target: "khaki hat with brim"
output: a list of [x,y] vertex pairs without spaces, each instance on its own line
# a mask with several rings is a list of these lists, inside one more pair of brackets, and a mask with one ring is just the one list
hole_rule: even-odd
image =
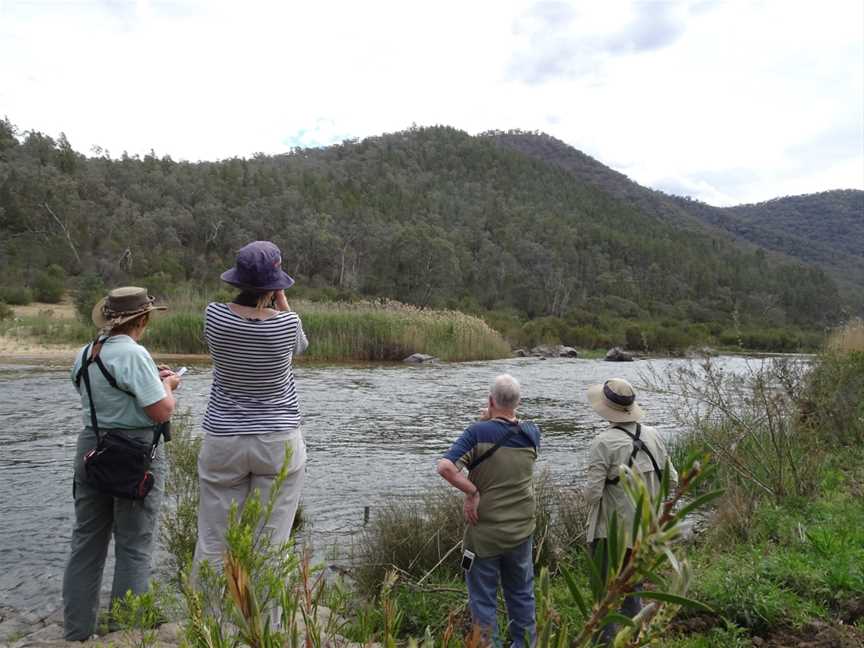
[[624,379],[614,378],[602,384],[590,386],[587,391],[588,400],[593,409],[601,416],[610,422],[621,423],[635,422],[641,420],[644,416],[644,412],[635,400],[635,393],[630,383]]
[[106,297],[95,304],[92,313],[92,320],[99,329],[105,330],[119,326],[146,313],[157,310],[166,310],[166,306],[155,306],[153,297],[149,296],[146,288],[136,287],[122,287],[111,290]]

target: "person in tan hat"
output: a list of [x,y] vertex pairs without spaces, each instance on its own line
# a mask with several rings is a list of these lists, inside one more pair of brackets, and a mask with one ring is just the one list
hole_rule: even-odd
[[[653,496],[660,490],[663,469],[669,471],[670,488],[677,487],[678,475],[671,462],[662,439],[654,428],[640,424],[645,414],[636,401],[636,394],[631,384],[624,379],[612,378],[604,383],[591,386],[587,391],[587,399],[592,408],[611,425],[594,438],[590,447],[585,490],[585,498],[589,505],[588,524],[586,538],[593,552],[600,550],[607,537],[607,525],[613,514],[618,516],[619,523],[626,529],[631,529],[636,506],[620,483],[621,465],[628,466],[641,475]],[[641,607],[638,597],[631,596],[624,599],[621,612],[632,618],[638,613]],[[601,635],[602,640],[608,644],[615,637],[615,628],[611,625],[606,627]],[[625,536],[628,547],[625,562],[629,559],[632,535],[628,532]]]
[[[151,313],[165,308],[156,305],[143,287],[121,287],[113,290],[93,308],[92,319],[100,333],[96,340],[80,349],[72,369],[72,378],[80,393],[85,428],[79,434],[74,460],[73,493],[75,516],[70,555],[63,580],[64,632],[66,640],[85,640],[95,633],[103,569],[110,541],[113,535],[116,559],[111,600],[124,597],[129,590],[136,594],[145,592],[149,585],[151,562],[164,479],[164,459],[159,440],[163,430],[156,425],[169,420],[175,407],[173,392],[180,385],[180,378],[167,368],[160,370],[140,341],[147,327]],[[85,468],[85,458],[108,436],[120,443],[152,445],[147,490],[142,490],[139,499],[126,499],[108,494],[98,488]]]

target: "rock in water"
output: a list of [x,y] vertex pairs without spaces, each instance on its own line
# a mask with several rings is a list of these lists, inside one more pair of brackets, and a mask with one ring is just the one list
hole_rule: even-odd
[[525,357],[529,356],[529,352],[524,349],[519,348],[521,349],[516,349],[513,353],[514,357],[524,358]]
[[530,354],[531,356],[544,358],[555,357],[559,357],[574,358],[578,357],[578,351],[571,347],[560,345],[540,345],[531,349]]
[[405,359],[402,361],[406,363],[417,364],[430,363],[439,360],[435,357],[430,355],[418,353],[415,353]]
[[612,347],[607,353],[605,357],[605,361],[618,362],[629,362],[634,360],[633,356],[625,351],[619,347]]

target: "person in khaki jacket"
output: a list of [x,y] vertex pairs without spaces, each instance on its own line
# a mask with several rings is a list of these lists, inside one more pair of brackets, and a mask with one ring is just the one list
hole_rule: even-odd
[[[627,380],[615,378],[588,388],[587,397],[591,406],[610,425],[595,437],[590,447],[584,496],[589,506],[588,524],[586,539],[594,553],[607,538],[607,527],[612,515],[617,514],[619,523],[626,529],[631,528],[635,510],[635,504],[620,483],[620,465],[629,466],[641,475],[652,495],[656,495],[660,489],[663,470],[669,470],[670,488],[674,489],[678,482],[678,475],[669,458],[663,441],[654,428],[640,423],[645,414],[636,401],[635,391]],[[641,607],[638,597],[625,598],[620,612],[632,618],[638,613]],[[614,635],[614,628],[608,625],[602,636],[607,643]],[[626,537],[628,559],[633,537],[628,533]]]

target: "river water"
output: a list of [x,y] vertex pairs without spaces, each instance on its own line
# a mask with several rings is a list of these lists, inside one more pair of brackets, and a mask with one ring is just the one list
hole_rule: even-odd
[[[522,382],[523,402],[519,416],[537,421],[544,433],[538,470],[548,467],[557,483],[579,485],[588,444],[602,423],[583,398],[588,385],[619,375],[638,385],[648,361],[612,365],[599,360],[528,359],[415,366],[399,365],[356,367],[298,366],[296,373],[308,452],[307,480],[303,497],[304,514],[312,521],[308,538],[316,548],[346,544],[362,524],[364,506],[370,506],[372,511],[388,497],[411,497],[442,482],[434,471],[436,459],[476,416],[496,374],[510,372]],[[62,577],[73,520],[71,463],[81,419],[79,400],[70,381],[67,366],[0,364],[0,605],[28,611],[50,611],[59,607]],[[192,366],[177,394],[181,410],[189,409],[199,427],[211,381],[210,366]],[[671,414],[671,397],[645,393],[640,401],[646,411],[646,423],[657,426],[668,438],[676,433]],[[663,359],[650,362],[658,372],[666,373],[686,361]],[[746,359],[722,358],[721,363],[730,370],[745,370]],[[110,588],[112,568],[110,555],[103,586]]]

